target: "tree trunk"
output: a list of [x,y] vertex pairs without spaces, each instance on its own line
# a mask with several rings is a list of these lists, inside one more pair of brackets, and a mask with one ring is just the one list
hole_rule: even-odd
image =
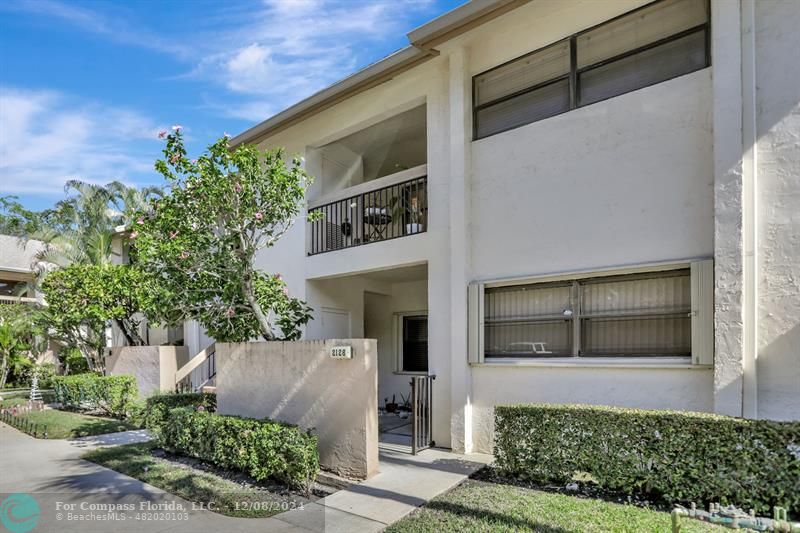
[[136,327],[127,319],[114,319],[117,326],[124,336],[128,345],[131,346],[143,346],[144,342],[138,332]]
[[134,340],[131,335],[123,321],[123,319],[113,319],[118,328],[125,338],[128,345],[133,346],[135,345]]
[[272,328],[267,317],[264,313],[260,305],[255,298],[252,288],[251,275],[248,273],[244,275],[242,291],[243,289],[243,295],[250,305],[261,327],[262,335],[266,341],[276,340],[272,332]]
[[2,364],[0,367],[0,389],[4,388],[7,380],[7,376],[8,372],[7,364],[8,356],[4,355],[2,357]]

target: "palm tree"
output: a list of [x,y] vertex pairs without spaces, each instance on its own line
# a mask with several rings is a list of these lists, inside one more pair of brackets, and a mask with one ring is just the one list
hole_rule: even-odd
[[[77,180],[69,180],[65,186],[66,194],[77,193],[58,203],[54,211],[58,213],[58,223],[49,226],[31,237],[45,242],[46,246],[36,258],[37,262],[52,266],[64,266],[75,263],[101,265],[111,263],[112,244],[113,238],[119,228],[129,226],[136,212],[143,210],[150,201],[163,195],[163,191],[157,187],[146,187],[142,188],[130,187],[118,181],[114,181],[104,186],[84,182]],[[46,273],[47,268],[39,267],[35,270]]]

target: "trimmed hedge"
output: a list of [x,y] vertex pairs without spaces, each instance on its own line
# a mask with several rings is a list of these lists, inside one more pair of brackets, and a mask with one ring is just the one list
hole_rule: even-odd
[[212,393],[170,393],[166,394],[158,394],[147,398],[141,418],[141,425],[146,428],[156,430],[160,428],[166,420],[170,410],[180,407],[189,407],[196,408],[200,406],[210,412],[216,411],[216,394]]
[[108,376],[101,376],[94,374],[89,373],[67,376],[54,376],[53,381],[53,387],[56,401],[67,407],[85,410],[100,410],[113,417],[124,418],[131,409],[137,397],[138,392],[136,378],[130,375]]
[[578,473],[588,473],[601,488],[633,494],[642,494],[676,503],[717,501],[753,510],[760,514],[771,514],[772,506],[786,507],[792,515],[800,513],[800,423],[742,419],[699,413],[639,410],[595,406],[538,404],[534,405],[498,406],[495,410],[495,455],[498,468],[506,475],[537,483],[567,483]]
[[244,471],[256,480],[276,479],[290,486],[303,488],[308,491],[319,470],[319,461],[317,447],[317,437],[292,425],[273,421],[220,415],[188,408],[178,408],[170,411],[164,423],[156,431],[161,446],[169,451],[194,457],[214,464],[222,468]]

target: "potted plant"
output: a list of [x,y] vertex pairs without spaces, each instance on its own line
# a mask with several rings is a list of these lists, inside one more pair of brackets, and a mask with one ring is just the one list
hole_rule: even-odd
[[400,221],[405,219],[405,234],[414,234],[424,232],[424,225],[422,219],[422,214],[417,196],[413,196],[406,198],[395,196],[389,201],[389,209],[392,220]]
[[406,213],[407,217],[406,230],[406,234],[415,234],[424,231],[421,214],[418,203],[418,198],[414,195],[410,200]]
[[398,405],[395,400],[395,395],[393,395],[392,398],[392,402],[389,402],[387,397],[385,400],[385,411],[388,413],[394,413],[398,410]]

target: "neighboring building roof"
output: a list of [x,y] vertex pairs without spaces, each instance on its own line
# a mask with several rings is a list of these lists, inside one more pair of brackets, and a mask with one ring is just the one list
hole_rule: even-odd
[[526,3],[531,0],[474,0],[440,16],[408,33],[410,45],[318,92],[238,135],[231,140],[231,146],[255,142],[264,137],[285,128],[358,93],[373,87],[438,55],[438,51],[432,48]]
[[0,271],[22,272],[29,273],[33,271],[33,264],[37,253],[43,249],[45,245],[43,242],[35,240],[24,240],[14,236],[4,235],[0,235]]

